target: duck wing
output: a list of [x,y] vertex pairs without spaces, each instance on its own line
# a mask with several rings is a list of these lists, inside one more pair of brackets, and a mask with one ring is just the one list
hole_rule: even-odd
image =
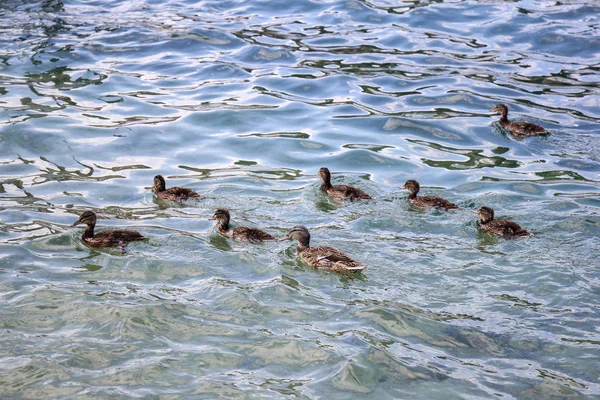
[[535,124],[528,122],[519,121],[517,122],[511,122],[505,126],[512,133],[519,136],[528,136],[545,135],[550,133],[544,129],[544,128]]
[[184,201],[190,198],[202,198],[199,194],[192,190],[187,188],[176,187],[172,187],[160,192],[159,197],[169,200],[178,201]]
[[119,245],[123,243],[131,241],[143,240],[146,238],[137,231],[127,230],[110,230],[98,232],[91,238],[84,239],[84,241],[95,247],[103,247],[110,246]]
[[101,231],[94,235],[94,238],[103,239],[108,238],[112,238],[118,240],[125,240],[129,241],[134,240],[141,240],[145,238],[138,232],[131,230],[108,230],[106,231]]
[[447,210],[454,209],[459,209],[459,206],[445,199],[438,196],[421,196],[414,199],[413,204],[418,202],[428,207],[434,207],[443,209]]
[[232,230],[232,239],[239,241],[247,241],[251,243],[259,243],[265,241],[273,241],[278,240],[270,234],[260,229],[247,227],[237,227]]
[[365,200],[373,198],[361,189],[348,185],[337,185],[339,186],[334,186],[327,190],[327,192],[332,198],[350,200],[352,201],[364,199]]
[[510,221],[502,219],[494,220],[487,223],[483,226],[484,231],[488,231],[499,235],[506,238],[519,237],[530,237],[534,235],[532,234],[521,227],[517,223]]
[[367,268],[343,252],[330,246],[321,246],[306,249],[300,253],[300,258],[307,263],[316,268],[330,269],[336,271],[350,271],[357,272]]

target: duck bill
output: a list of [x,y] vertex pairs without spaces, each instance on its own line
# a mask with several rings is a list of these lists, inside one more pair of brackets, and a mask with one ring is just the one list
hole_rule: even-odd
[[473,214],[479,215],[480,214],[479,211],[472,211]]
[[286,241],[291,240],[291,238],[286,236],[285,237],[277,239],[278,242]]
[[81,220],[78,220],[71,225],[73,227],[83,223]]

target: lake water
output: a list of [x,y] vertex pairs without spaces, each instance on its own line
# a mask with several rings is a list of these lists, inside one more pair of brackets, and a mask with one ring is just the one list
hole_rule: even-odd
[[[67,0],[25,1],[5,0],[0,11],[0,399],[153,399],[262,398],[485,399],[598,398],[600,393],[600,5],[596,0],[550,1],[303,1]],[[218,235],[210,218],[217,208],[229,208],[234,225],[259,226],[280,237],[296,224],[307,225],[314,245],[329,244],[344,250],[369,267],[356,278],[313,269],[296,260],[292,241],[258,245],[238,244]],[[125,255],[117,249],[92,249],[81,243],[82,228],[70,226],[85,209],[98,212],[98,229],[124,227],[140,230],[150,240],[130,244]],[[532,239],[502,240],[478,232],[472,211],[484,205],[535,233]],[[329,166],[335,183],[357,185],[377,198],[373,202],[334,203],[319,191],[318,169]],[[408,178],[420,180],[423,194],[437,194],[460,204],[458,212],[420,211],[410,206],[401,187]],[[520,139],[506,133],[489,112],[498,102],[510,105],[510,119],[534,122],[551,131],[550,136]],[[179,205],[157,201],[149,188],[156,173],[166,176],[168,186],[187,186],[205,195],[203,200]]]

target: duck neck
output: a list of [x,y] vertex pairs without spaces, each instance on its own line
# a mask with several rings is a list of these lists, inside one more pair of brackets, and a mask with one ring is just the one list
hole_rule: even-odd
[[296,253],[298,254],[304,251],[309,248],[308,244],[305,245],[305,244],[300,243],[296,248]]
[[485,215],[487,216],[481,216],[480,219],[480,224],[483,225],[484,225],[492,221],[493,219],[494,218],[489,216]]
[[417,198],[417,195],[418,191],[413,191],[409,192],[408,198],[409,200],[413,200]]
[[217,227],[218,231],[222,233],[223,234],[228,235],[228,234],[230,230],[229,221],[227,220],[220,220],[218,223]]
[[162,192],[166,190],[166,184],[162,182],[157,182],[157,183],[154,187],[155,192],[157,193]]
[[507,117],[508,111],[507,109],[503,109],[501,113],[500,123],[503,124],[508,124],[509,122],[508,118]]
[[309,248],[310,246],[309,247],[310,238],[306,237],[301,237],[303,238],[298,239],[298,245],[296,248],[296,253],[298,253],[298,254]]
[[324,191],[326,191],[332,188],[333,187],[330,181],[330,179],[325,179],[327,180],[324,180],[321,186],[321,189]]
[[84,240],[86,239],[90,239],[94,237],[94,232],[95,224],[88,224],[82,235],[82,239]]

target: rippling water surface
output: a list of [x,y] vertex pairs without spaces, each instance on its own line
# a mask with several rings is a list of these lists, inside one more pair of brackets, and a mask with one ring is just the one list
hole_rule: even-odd
[[[0,2],[0,397],[29,399],[190,398],[324,398],[489,399],[592,398],[600,395],[600,215],[600,93],[600,7],[596,1],[289,1],[79,0],[7,1]],[[307,225],[314,243],[335,245],[369,265],[357,279],[312,269],[295,260],[292,242],[251,245],[234,243],[217,235],[209,216],[222,207],[230,209],[235,225],[255,225],[281,237],[295,224]],[[80,242],[81,229],[69,227],[84,209],[98,212],[100,227],[126,227],[140,230],[150,241],[130,244],[125,255],[114,249],[91,249]],[[485,204],[534,232],[535,238],[510,241],[479,233],[471,211]],[[334,171],[333,182],[357,185],[377,198],[372,202],[338,204],[320,193],[316,172],[324,165]],[[458,212],[419,211],[409,206],[401,186],[409,178],[420,180],[423,194],[440,194],[463,207]],[[505,134],[489,111],[496,103],[508,103],[512,119],[536,122],[552,132],[546,137],[521,139]],[[206,196],[203,200],[182,205],[158,202],[149,189],[154,175],[161,173],[170,185],[190,187]]]

